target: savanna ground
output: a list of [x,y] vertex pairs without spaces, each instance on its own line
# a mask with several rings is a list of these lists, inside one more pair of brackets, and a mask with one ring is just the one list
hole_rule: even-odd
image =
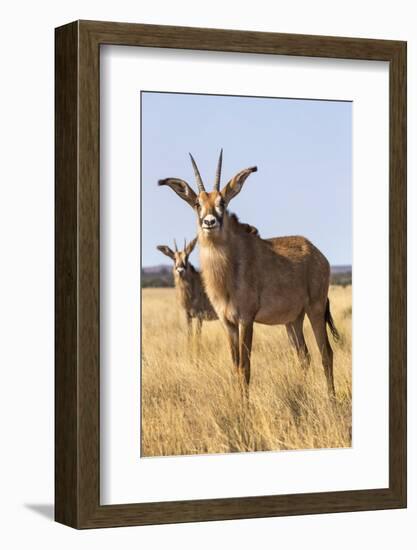
[[351,447],[351,326],[352,300],[351,287],[333,286],[330,291],[331,311],[342,340],[337,344],[330,336],[334,354],[334,368],[336,399],[333,403],[329,400],[323,369],[309,321],[305,321],[305,336],[313,361],[307,372],[303,371],[289,343],[284,325],[271,327],[255,324],[253,346],[249,405],[243,406],[235,373],[232,368],[225,334],[218,321],[204,322],[201,340],[188,343],[184,317],[176,302],[175,289],[142,289],[142,456],[185,455],[192,454]]

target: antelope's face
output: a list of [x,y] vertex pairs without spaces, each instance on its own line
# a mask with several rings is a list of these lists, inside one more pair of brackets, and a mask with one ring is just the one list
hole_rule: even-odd
[[197,214],[199,227],[206,235],[211,236],[220,232],[223,226],[223,220],[226,209],[225,201],[222,195],[219,191],[214,191],[210,192],[202,192],[196,197],[195,208]]
[[174,264],[173,271],[181,277],[185,277],[187,273],[188,267],[188,257],[184,251],[179,251],[174,253]]
[[173,261],[173,270],[174,276],[177,275],[182,278],[185,278],[190,272],[190,265],[188,259],[196,244],[198,238],[195,238],[189,243],[184,242],[184,249],[179,251],[175,239],[174,242],[174,252],[170,247],[166,245],[161,245],[157,246],[157,249]]
[[199,228],[205,236],[213,237],[219,234],[222,230],[227,205],[241,190],[245,181],[250,174],[257,171],[256,165],[238,172],[220,191],[220,186],[222,162],[222,150],[218,162],[215,181],[213,191],[207,192],[195,161],[191,154],[190,155],[193,168],[195,175],[198,188],[198,194],[194,191],[186,181],[178,178],[168,178],[158,181],[159,185],[168,186],[182,199],[190,205],[197,212]]

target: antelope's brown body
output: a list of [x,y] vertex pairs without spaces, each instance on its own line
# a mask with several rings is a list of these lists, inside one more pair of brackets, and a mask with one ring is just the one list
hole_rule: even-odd
[[199,231],[201,269],[206,291],[214,307],[220,316],[231,323],[237,323],[241,320],[252,321],[269,325],[293,323],[302,312],[308,310],[318,301],[326,302],[330,273],[330,267],[326,257],[309,241],[301,236],[275,238],[266,240],[245,231],[245,224],[240,224],[235,216],[225,215],[224,220],[224,232],[222,237],[208,239]]
[[186,314],[187,318],[196,319],[200,321],[205,321],[214,320],[218,318],[216,313],[211,304],[204,289],[200,273],[189,263],[187,274],[181,277],[174,269],[174,278],[178,301],[181,307]]

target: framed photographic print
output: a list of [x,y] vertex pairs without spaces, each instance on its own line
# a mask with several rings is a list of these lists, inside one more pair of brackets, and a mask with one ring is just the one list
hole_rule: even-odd
[[78,21],[56,29],[56,521],[78,528],[90,528],[397,508],[406,507],[406,46],[405,42],[100,22]]

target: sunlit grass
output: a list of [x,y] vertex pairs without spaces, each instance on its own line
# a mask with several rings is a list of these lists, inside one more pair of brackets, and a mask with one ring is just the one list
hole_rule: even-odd
[[305,321],[306,341],[312,356],[312,363],[308,372],[303,371],[288,341],[285,328],[281,326],[269,327],[255,324],[249,403],[244,407],[231,363],[225,334],[218,321],[204,322],[201,341],[188,342],[185,322],[173,289],[143,289],[142,333],[142,456],[152,456],[275,450],[346,447],[351,446],[351,287],[332,287],[330,293],[332,314],[342,338],[340,343],[331,342],[334,352],[334,367],[336,399],[333,403],[329,400],[323,369],[309,322]]

